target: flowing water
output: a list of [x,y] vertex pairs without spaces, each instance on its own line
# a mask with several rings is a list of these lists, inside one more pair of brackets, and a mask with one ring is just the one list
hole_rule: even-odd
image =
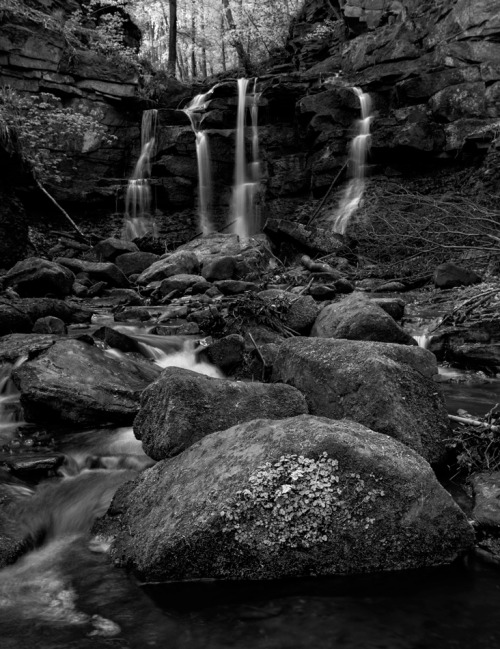
[[196,146],[198,173],[198,201],[199,229],[202,234],[206,235],[214,231],[214,227],[212,223],[210,211],[212,199],[212,178],[210,154],[208,133],[200,129],[200,123],[208,100],[212,91],[208,93],[197,95],[191,102],[184,111],[189,117],[196,140]]
[[[463,563],[441,569],[333,578],[288,580],[269,582],[218,582],[207,580],[192,583],[140,584],[107,561],[108,540],[90,535],[91,524],[105,512],[117,488],[154,463],[145,455],[131,428],[82,430],[60,429],[53,431],[52,450],[65,456],[56,476],[39,484],[28,484],[0,472],[0,505],[11,513],[10,528],[0,529],[0,548],[5,530],[25,541],[25,555],[0,572],[0,645],[2,649],[166,648],[173,649],[398,649],[493,649],[500,645],[500,594],[498,569],[485,564]],[[211,369],[198,362],[197,347],[181,337],[164,337],[127,326],[119,329],[137,339],[145,354],[164,367],[173,364],[202,372]],[[9,425],[9,440],[23,420],[12,421],[8,406],[1,411],[2,422]],[[5,366],[1,381],[4,396],[8,391],[11,405],[19,398],[7,388],[10,368]]]
[[[232,211],[232,219],[234,223],[234,232],[244,239],[260,231],[256,206],[256,198],[259,192],[260,170],[258,138],[258,105],[260,96],[256,89],[257,80],[254,81],[252,94],[248,96],[249,79],[242,78],[238,80],[238,101],[236,134],[235,177],[233,190]],[[245,140],[246,130],[246,117],[248,105],[250,109],[252,138],[252,162],[247,163]]]
[[334,217],[334,231],[340,234],[344,234],[352,216],[357,210],[362,198],[365,187],[365,177],[366,159],[370,143],[371,101],[370,95],[359,88],[353,86],[353,90],[359,99],[361,111],[361,118],[358,122],[358,132],[351,142],[348,166],[350,171],[351,177],[344,191]]
[[156,139],[157,117],[158,112],[155,108],[143,112],[141,128],[141,151],[132,176],[129,180],[126,195],[126,209],[125,220],[122,237],[126,240],[132,240],[152,232],[154,234],[154,222],[151,216],[151,189],[150,185],[151,167],[151,159],[154,154],[155,143]]

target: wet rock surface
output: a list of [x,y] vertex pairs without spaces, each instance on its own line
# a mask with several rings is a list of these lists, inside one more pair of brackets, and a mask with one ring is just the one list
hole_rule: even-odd
[[[411,450],[389,437],[375,433],[356,423],[304,415],[280,421],[264,420],[252,421],[208,436],[177,457],[160,462],[118,492],[99,530],[113,535],[112,556],[119,564],[127,567],[142,579],[157,580],[214,577],[230,579],[336,574],[437,565],[449,562],[471,545],[473,534],[465,516],[436,480],[428,464]],[[319,470],[317,493],[310,492],[311,507],[300,516],[300,477],[310,471]],[[275,475],[280,474],[280,466],[284,471],[283,481],[277,478],[277,490],[260,494]],[[335,488],[330,491],[320,482],[322,474],[328,482],[335,475]],[[315,507],[316,497],[325,497],[325,509]],[[294,485],[293,472],[297,472],[297,492]],[[351,515],[347,516],[343,506],[347,504]]]
[[161,375],[142,395],[141,408],[134,422],[134,431],[137,438],[141,440],[145,451],[152,458],[158,460],[178,454],[203,437],[219,430],[224,430],[238,423],[251,420],[264,415],[271,418],[284,418],[308,412],[305,399],[298,390],[282,384],[264,384],[256,382],[246,383],[208,377],[189,370],[174,367],[164,370]]
[[311,414],[336,419],[347,418],[356,421],[373,430],[393,437],[406,444],[431,462],[438,462],[444,454],[444,440],[449,434],[449,425],[443,399],[438,387],[431,379],[438,372],[434,356],[423,349],[383,343],[337,340],[296,338],[285,342],[280,347],[273,369],[273,378],[295,387],[305,394]]
[[138,410],[140,397],[144,388],[158,376],[159,369],[146,361],[112,358],[96,347],[74,340],[65,340],[57,342],[33,359],[26,362],[14,373],[13,378],[21,393],[21,400],[27,420],[46,422],[70,421],[80,426],[112,422],[130,424]]

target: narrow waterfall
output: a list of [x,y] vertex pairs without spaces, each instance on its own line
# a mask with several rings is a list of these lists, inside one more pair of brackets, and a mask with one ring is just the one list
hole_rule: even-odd
[[27,356],[23,356],[18,359],[14,365],[6,364],[0,365],[0,444],[6,442],[20,425],[24,423],[22,420],[22,410],[20,404],[20,394],[13,382],[11,376],[12,370],[19,366],[26,360]]
[[365,187],[365,175],[366,159],[370,141],[371,105],[371,99],[369,94],[363,92],[359,87],[352,87],[359,99],[361,110],[361,118],[358,122],[358,133],[352,140],[349,157],[350,179],[334,216],[334,232],[344,234],[351,218],[357,209],[363,195]]
[[200,121],[207,101],[207,97],[211,94],[211,90],[208,93],[197,95],[183,111],[189,116],[196,140],[196,147],[198,171],[198,202],[199,224],[200,231],[204,235],[210,234],[214,230],[211,220],[210,209],[212,198],[212,178],[208,136],[206,132],[200,129]]
[[144,111],[142,118],[141,131],[141,152],[132,175],[128,183],[126,195],[126,208],[125,221],[122,238],[126,240],[131,240],[143,236],[149,232],[154,232],[154,224],[150,214],[151,204],[151,190],[150,186],[151,164],[151,159],[154,153],[158,111],[154,109]]
[[243,238],[247,238],[259,230],[256,215],[255,200],[259,187],[260,168],[258,142],[258,104],[260,95],[256,91],[256,79],[255,79],[250,106],[252,130],[252,162],[247,166],[245,143],[245,137],[248,79],[242,78],[238,80],[238,105],[236,139],[235,180],[233,190],[232,215],[234,223],[234,232]]

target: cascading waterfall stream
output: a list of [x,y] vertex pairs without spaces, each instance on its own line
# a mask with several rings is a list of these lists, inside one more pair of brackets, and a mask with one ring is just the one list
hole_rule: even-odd
[[27,358],[27,356],[22,356],[12,365],[8,364],[0,365],[0,442],[5,441],[14,433],[16,429],[24,423],[22,419],[22,412],[19,401],[20,395],[11,378],[12,370],[20,366]]
[[151,162],[155,147],[158,111],[154,109],[144,111],[142,118],[141,131],[141,152],[133,173],[129,181],[126,194],[126,211],[124,228],[122,238],[126,240],[132,240],[145,235],[149,232],[154,232],[154,224],[151,217],[151,190],[150,186]]
[[247,165],[245,145],[245,135],[246,119],[248,79],[242,78],[238,80],[238,102],[236,140],[235,179],[233,191],[232,213],[234,224],[234,232],[244,239],[260,230],[257,222],[255,200],[259,187],[260,170],[258,140],[258,103],[260,96],[256,91],[256,78],[254,84],[250,107],[252,130],[252,164]]
[[202,234],[206,235],[214,231],[211,219],[210,210],[212,198],[212,177],[208,134],[204,131],[200,129],[200,123],[207,100],[212,91],[208,93],[197,95],[191,102],[184,111],[189,117],[196,140],[196,147],[198,171],[198,197],[199,229]]
[[361,110],[361,118],[358,123],[359,129],[351,144],[349,159],[349,165],[351,173],[351,178],[344,192],[334,216],[334,231],[340,234],[344,234],[352,216],[358,208],[365,189],[365,175],[366,159],[370,143],[371,101],[370,95],[357,87],[352,87],[359,99]]

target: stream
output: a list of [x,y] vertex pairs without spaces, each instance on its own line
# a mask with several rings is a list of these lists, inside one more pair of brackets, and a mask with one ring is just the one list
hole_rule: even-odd
[[[88,535],[94,519],[105,512],[118,486],[152,463],[129,427],[86,431],[46,430],[23,424],[17,393],[9,378],[9,368],[4,368],[0,378],[0,461],[18,462],[14,476],[0,469],[0,502],[15,502],[15,529],[31,542],[30,549],[16,562],[0,571],[0,649],[125,648],[165,647],[171,649],[303,649],[315,648],[378,649],[470,649],[491,649],[500,646],[500,574],[494,566],[471,559],[440,569],[331,578],[254,582],[221,582],[208,580],[178,583],[142,584],[108,562],[105,543]],[[481,416],[494,405],[498,392],[498,381],[481,382],[463,381],[463,372],[441,367],[440,373],[450,413],[460,408]],[[145,346],[145,353],[163,367],[173,364],[194,368],[194,348],[174,338],[164,338],[128,328],[121,329]],[[36,471],[23,475],[23,459],[35,456],[53,468],[54,477],[37,484]],[[197,364],[196,369],[217,375],[214,367]]]

